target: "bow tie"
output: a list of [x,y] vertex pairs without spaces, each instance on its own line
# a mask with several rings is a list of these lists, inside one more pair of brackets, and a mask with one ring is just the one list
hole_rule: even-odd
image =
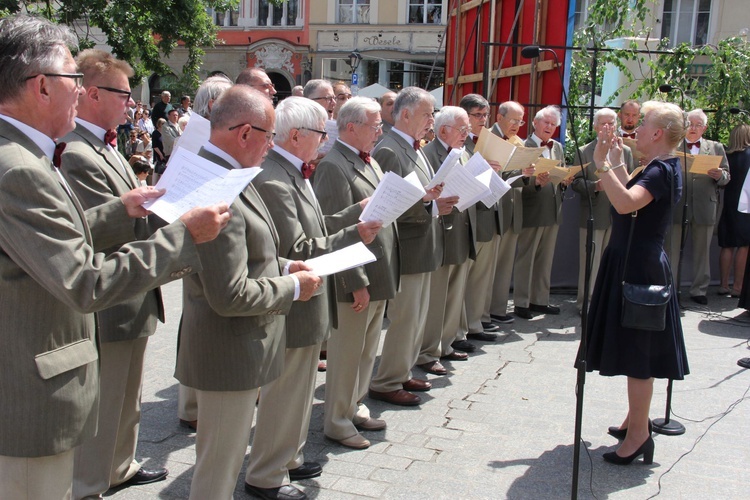
[[117,147],[117,132],[113,129],[108,129],[105,134],[104,139],[105,144],[109,144],[112,147],[116,149]]
[[686,140],[687,147],[688,149],[692,149],[694,147],[700,149],[700,147],[701,141],[699,140],[695,142],[687,142]]
[[475,135],[471,137],[471,141],[472,140],[474,144],[476,144],[478,140],[478,136]]
[[541,142],[540,147],[546,147],[551,150],[552,149],[554,144],[552,140],[547,140],[549,141],[543,141]]
[[61,164],[61,156],[66,146],[66,142],[61,142],[56,144],[53,156],[53,164],[56,168],[60,168]]
[[314,167],[307,163],[303,163],[301,168],[301,172],[304,179],[309,179],[314,171]]
[[418,151],[420,149],[421,145],[421,141],[419,140],[415,140],[413,144],[413,147],[415,151]]
[[622,138],[625,138],[636,139],[636,133],[622,133]]
[[370,164],[371,162],[371,158],[370,154],[366,152],[360,151],[358,154],[361,159],[367,164]]

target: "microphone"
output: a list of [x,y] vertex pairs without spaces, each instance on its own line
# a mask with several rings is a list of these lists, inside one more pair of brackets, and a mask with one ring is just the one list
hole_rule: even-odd
[[521,52],[521,56],[528,59],[531,59],[539,57],[541,50],[539,46],[535,45],[530,45],[532,46],[527,46],[522,48]]
[[729,107],[729,112],[732,114],[740,114],[743,110],[737,107],[731,107],[730,109]]
[[674,88],[672,85],[668,84],[663,84],[658,87],[660,92],[667,93],[671,92]]

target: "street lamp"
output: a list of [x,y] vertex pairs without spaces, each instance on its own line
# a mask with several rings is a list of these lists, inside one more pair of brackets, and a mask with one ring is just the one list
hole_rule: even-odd
[[360,54],[356,49],[349,54],[349,59],[348,64],[352,67],[351,88],[352,95],[357,95],[358,87],[358,76],[356,72],[361,62],[362,58],[361,54]]

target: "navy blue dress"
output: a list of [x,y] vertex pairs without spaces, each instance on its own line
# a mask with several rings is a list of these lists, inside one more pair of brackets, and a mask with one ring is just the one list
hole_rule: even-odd
[[673,200],[678,204],[682,191],[681,167],[678,157],[665,160],[654,160],[638,175],[630,180],[627,187],[637,184],[648,190],[654,200],[639,211],[635,220],[630,214],[620,215],[612,208],[612,231],[609,243],[603,253],[589,311],[586,360],[588,371],[598,370],[604,376],[624,375],[641,379],[653,377],[680,380],[689,372],[677,299],[674,292],[669,302],[665,331],[648,331],[623,328],[620,324],[623,268],[631,221],[636,220],[626,276],[628,282],[642,284],[666,284],[672,272],[663,245],[671,219],[670,204],[672,200],[670,191],[673,175],[678,183]]

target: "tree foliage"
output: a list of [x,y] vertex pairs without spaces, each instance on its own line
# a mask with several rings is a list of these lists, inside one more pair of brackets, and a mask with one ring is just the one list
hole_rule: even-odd
[[[237,7],[238,0],[114,0],[48,0],[44,2],[13,2],[2,0],[0,7],[11,13],[21,11],[42,15],[56,22],[70,25],[78,35],[81,48],[91,47],[98,43],[107,43],[117,57],[130,63],[136,71],[134,81],[149,73],[167,74],[172,72],[162,59],[169,56],[179,44],[187,50],[187,60],[182,69],[182,77],[187,84],[197,85],[204,49],[216,45],[216,28],[206,10],[208,7],[221,11]],[[107,39],[103,40],[95,39],[92,27],[98,27]]]
[[[591,92],[596,92],[601,86],[605,65],[611,64],[619,68],[629,81],[640,80],[634,96],[621,96],[625,98],[669,100],[681,105],[680,92],[664,94],[657,89],[666,82],[685,91],[685,110],[701,107],[710,114],[709,127],[705,135],[712,139],[726,141],[730,130],[742,116],[728,114],[729,108],[750,105],[750,46],[742,38],[731,38],[710,46],[694,47],[684,43],[668,50],[669,40],[661,39],[649,49],[656,51],[667,51],[651,60],[638,52],[634,42],[627,48],[610,51],[598,51],[607,48],[607,40],[630,37],[655,39],[659,36],[649,31],[651,11],[655,6],[653,0],[597,0],[591,4],[585,25],[575,32],[573,45],[580,49],[573,54],[570,78],[570,102],[576,106],[590,106]],[[592,139],[588,114],[578,111],[576,120],[569,125],[575,127],[582,144]],[[638,75],[633,75],[626,65],[627,61],[637,61]],[[694,64],[706,70],[702,75],[690,74],[689,69]],[[595,63],[597,70],[597,80],[592,84],[592,73]]]

